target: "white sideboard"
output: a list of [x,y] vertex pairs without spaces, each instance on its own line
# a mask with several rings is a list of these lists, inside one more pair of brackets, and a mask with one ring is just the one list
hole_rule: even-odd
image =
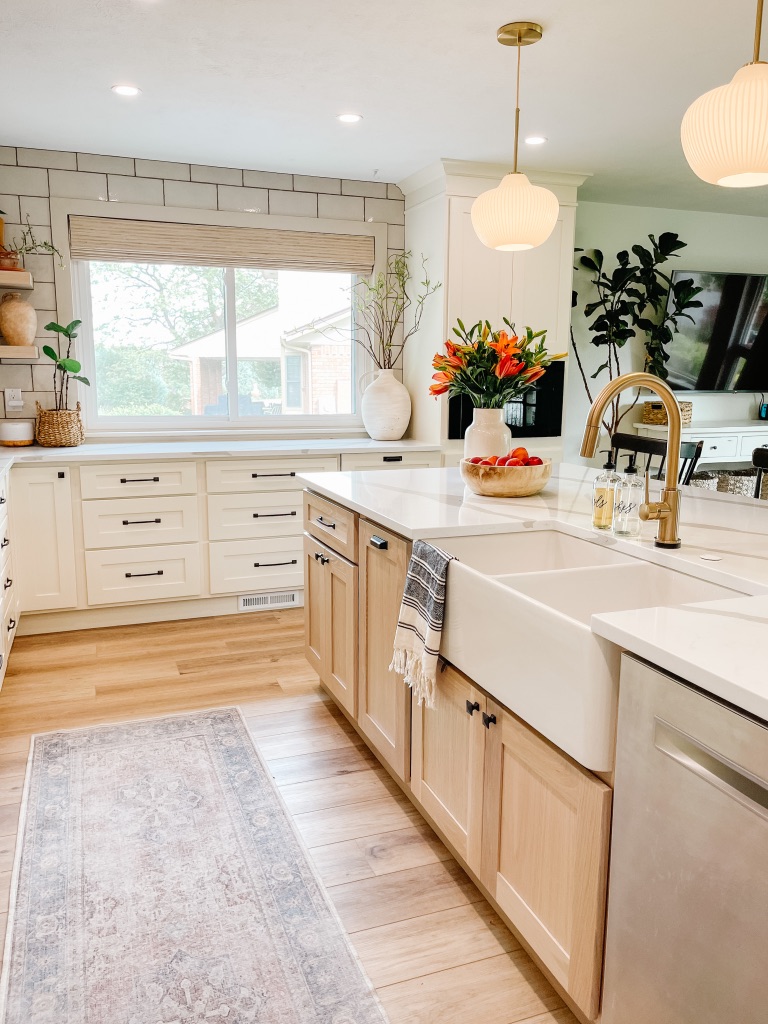
[[[752,420],[748,421],[725,423],[721,421],[693,423],[683,428],[682,441],[703,441],[702,456],[698,466],[722,466],[751,465],[752,453],[755,448],[768,447],[768,421]],[[639,435],[667,440],[668,427],[637,422],[635,426]]]

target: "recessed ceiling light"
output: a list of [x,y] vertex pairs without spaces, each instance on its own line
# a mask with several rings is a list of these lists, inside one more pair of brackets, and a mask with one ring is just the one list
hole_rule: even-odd
[[532,135],[525,137],[524,141],[528,145],[536,146],[544,144],[547,142],[547,138],[543,136],[539,135]]
[[337,120],[342,123],[349,124],[358,123],[363,119],[361,114],[353,113],[349,113],[342,113],[337,115]]
[[124,85],[118,84],[111,87],[113,92],[121,96],[134,97],[140,94],[141,90],[137,87],[130,85]]

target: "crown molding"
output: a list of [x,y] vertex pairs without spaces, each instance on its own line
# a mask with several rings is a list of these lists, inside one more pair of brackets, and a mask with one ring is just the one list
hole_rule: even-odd
[[[509,165],[458,160],[444,158],[433,163],[398,182],[406,198],[406,209],[439,195],[452,196],[475,196],[498,183],[510,170]],[[532,183],[550,187],[563,205],[576,205],[577,188],[591,175],[584,173],[537,170],[531,170],[526,172]]]

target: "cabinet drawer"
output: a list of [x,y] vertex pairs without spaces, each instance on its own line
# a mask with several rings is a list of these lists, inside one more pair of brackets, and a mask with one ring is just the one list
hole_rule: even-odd
[[210,584],[212,593],[247,593],[255,591],[299,587],[303,586],[302,539],[298,536],[294,538],[211,542],[210,547]]
[[757,448],[764,447],[768,448],[768,432],[764,433],[758,433],[742,436],[740,445],[739,454],[747,459],[751,462],[752,452]]
[[2,665],[0,665],[0,680],[4,675],[4,673],[16,633],[20,614],[18,593],[2,605],[2,618],[0,627],[2,631],[2,638],[0,638],[0,651],[2,655]]
[[139,546],[154,543],[171,543],[198,541],[198,526],[197,497],[193,496],[93,500],[83,503],[83,526],[85,548],[90,549],[121,546]]
[[5,618],[8,607],[12,602],[16,606],[19,600],[18,587],[14,579],[13,563],[8,561],[0,574],[0,618]]
[[322,540],[338,553],[353,563],[357,563],[357,517],[353,512],[309,491],[304,491],[304,527],[308,533]]
[[136,602],[151,600],[168,600],[199,595],[201,587],[200,547],[197,543],[129,549],[109,549],[85,552],[88,602],[93,605]]
[[193,494],[197,491],[196,466],[194,462],[164,463],[116,464],[80,467],[81,492],[83,499],[160,495]]
[[301,472],[335,471],[338,467],[337,456],[307,456],[307,457],[214,461],[206,462],[207,489],[209,493],[268,491],[292,489],[301,489],[302,485],[297,478]]
[[410,451],[399,453],[357,453],[341,455],[341,471],[354,471],[380,469],[415,468],[436,468],[441,466],[441,451],[421,452]]
[[7,472],[0,477],[0,528],[1,530],[8,515],[8,483],[9,477]]
[[737,455],[739,450],[739,435],[707,435],[700,437],[703,442],[702,458],[714,460],[722,458],[728,458]]
[[299,535],[302,531],[302,495],[299,490],[289,491],[272,491],[260,493],[220,494],[209,495],[208,500],[209,539],[214,541]]

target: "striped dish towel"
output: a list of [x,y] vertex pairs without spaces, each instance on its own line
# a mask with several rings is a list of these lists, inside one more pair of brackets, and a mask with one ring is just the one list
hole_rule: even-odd
[[404,682],[410,686],[419,704],[425,703],[430,708],[435,707],[435,688],[437,665],[443,622],[448,566],[453,556],[424,541],[415,541],[412,550],[395,637],[393,658],[389,669],[404,676]]

